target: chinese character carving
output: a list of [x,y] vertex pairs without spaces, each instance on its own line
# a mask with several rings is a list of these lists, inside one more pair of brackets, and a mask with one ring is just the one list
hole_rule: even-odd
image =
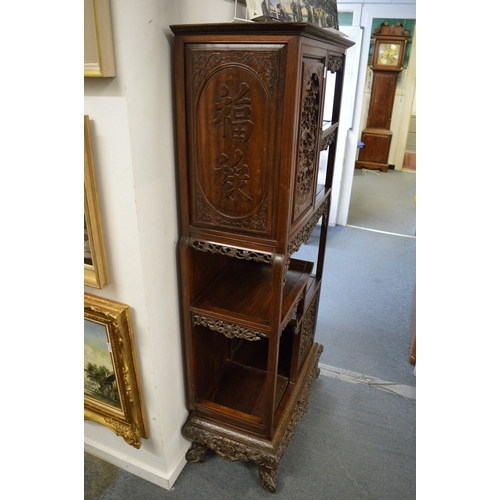
[[250,179],[248,166],[242,162],[243,156],[242,152],[237,148],[234,153],[232,161],[230,161],[227,155],[223,153],[220,154],[219,159],[219,165],[213,168],[219,175],[219,181],[222,188],[222,196],[233,201],[237,199],[241,201],[251,201],[253,198],[243,191]]
[[238,93],[234,98],[230,96],[228,87],[224,84],[222,86],[221,100],[216,102],[216,108],[219,113],[213,124],[222,123],[222,135],[224,138],[228,137],[234,140],[240,140],[247,141],[251,134],[254,125],[250,118],[252,112],[249,88],[247,83],[241,83]]

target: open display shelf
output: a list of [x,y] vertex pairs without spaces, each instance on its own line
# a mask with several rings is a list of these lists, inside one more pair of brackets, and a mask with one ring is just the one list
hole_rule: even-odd
[[[268,336],[270,332],[272,295],[271,278],[272,269],[268,264],[233,261],[223,271],[211,285],[191,307],[193,313],[209,315],[215,318],[224,318],[229,314],[239,323],[262,332],[262,335]],[[282,320],[289,314],[292,308],[298,301],[311,274],[313,263],[292,259],[287,272],[283,289],[282,310]]]
[[[318,363],[323,347],[314,341],[328,225],[346,50],[353,44],[340,34],[305,23],[251,23],[171,25],[175,38],[175,55],[179,197],[181,217],[180,259],[185,359],[189,416],[181,432],[194,443],[186,455],[189,462],[203,462],[208,448],[227,460],[254,460],[259,466],[260,483],[269,493],[277,490],[277,467],[297,424],[305,412],[313,380],[319,375]],[[293,258],[293,254],[307,242],[317,224],[321,226],[317,258],[314,262]],[[327,71],[335,83],[333,109],[323,112]],[[320,151],[329,150],[325,175],[318,178]]]

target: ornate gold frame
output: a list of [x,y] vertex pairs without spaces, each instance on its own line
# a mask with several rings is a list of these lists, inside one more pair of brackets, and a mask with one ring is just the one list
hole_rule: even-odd
[[107,331],[108,345],[113,362],[115,379],[120,399],[121,409],[106,404],[85,394],[84,395],[84,418],[106,426],[132,446],[139,449],[141,445],[141,438],[147,439],[149,435],[146,419],[138,368],[135,351],[134,337],[129,306],[125,304],[84,293],[84,319],[105,326]]
[[92,259],[92,265],[84,264],[84,284],[99,289],[109,283],[109,275],[102,224],[95,169],[90,128],[90,121],[88,115],[84,115],[84,195],[85,201],[84,212]]
[[110,7],[110,0],[84,0],[84,77],[112,77],[116,76],[113,42]]

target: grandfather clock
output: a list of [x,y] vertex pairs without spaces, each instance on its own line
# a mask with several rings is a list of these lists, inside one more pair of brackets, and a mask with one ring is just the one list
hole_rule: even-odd
[[397,82],[399,74],[403,69],[403,63],[407,44],[410,34],[409,30],[404,30],[402,23],[391,25],[384,21],[380,27],[374,31],[374,44],[371,65],[373,73],[372,89],[366,127],[362,134],[361,140],[366,146],[360,150],[355,168],[379,169],[386,173],[388,169],[388,161],[392,135],[390,128]]

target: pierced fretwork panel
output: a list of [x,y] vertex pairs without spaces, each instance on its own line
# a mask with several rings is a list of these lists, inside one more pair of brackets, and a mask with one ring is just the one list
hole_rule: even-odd
[[322,61],[314,60],[303,60],[302,101],[300,118],[298,159],[295,183],[293,222],[299,219],[301,215],[313,206],[316,189],[316,182],[319,158],[318,153],[318,143],[321,137],[322,129],[321,125],[322,115],[322,98],[324,75],[324,65]]

